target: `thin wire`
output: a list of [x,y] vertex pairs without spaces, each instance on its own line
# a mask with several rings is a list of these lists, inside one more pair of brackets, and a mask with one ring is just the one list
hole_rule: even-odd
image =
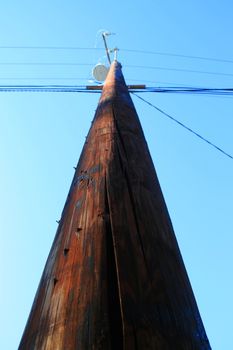
[[15,81],[20,80],[74,80],[87,81],[91,79],[88,77],[83,78],[79,77],[66,78],[62,77],[25,77],[27,78],[23,77],[0,77],[0,81],[3,80],[17,80]]
[[[88,80],[91,78],[89,77],[82,77],[84,78],[78,77],[73,77],[75,76],[69,77],[35,77],[31,76],[33,77],[0,77],[0,81],[3,80]],[[143,80],[143,82],[146,83],[154,83],[161,84],[176,85],[186,86],[189,84],[184,84],[167,82],[155,81],[147,80]],[[133,81],[137,82],[142,81],[142,79],[134,79],[128,78],[127,81]]]
[[101,89],[99,90],[94,89],[96,90],[89,89],[85,86],[63,85],[0,85],[0,92],[75,92],[96,93],[101,93]]
[[222,153],[226,156],[233,160],[233,156],[222,149],[207,139],[184,124],[173,117],[172,116],[156,106],[135,93],[132,94],[135,96],[161,113],[173,121],[187,130],[208,144]]
[[[212,95],[214,96],[218,95],[223,96],[233,96],[233,88],[203,88],[183,87],[185,88],[177,87],[145,87],[141,88],[140,86],[129,86],[129,92],[152,93],[164,93],[175,94],[173,93],[192,94]],[[0,85],[0,92],[13,92],[22,91],[24,92],[29,91],[40,92],[45,91],[50,92],[88,92],[86,93],[93,92],[101,92],[101,86],[97,89],[90,88],[86,85],[63,85],[65,84],[59,85],[31,85],[26,84],[22,85]]]
[[132,49],[121,49],[121,51],[131,52],[135,53],[150,54],[155,55],[168,56],[184,58],[193,59],[204,60],[209,61],[220,62],[229,63],[233,63],[233,60],[225,59],[214,58],[201,56],[186,55],[182,54],[169,53],[153,51],[136,50]]
[[[145,69],[151,69],[155,70],[172,71],[190,73],[205,74],[209,75],[228,76],[233,76],[233,74],[231,73],[216,72],[206,71],[184,69],[182,69],[171,67],[150,66],[132,65],[126,65],[124,66],[128,68]],[[41,66],[91,66],[92,68],[93,64],[91,63],[86,63],[66,62],[0,62],[0,65],[9,66],[17,65],[20,66],[36,66],[34,65]]]
[[127,81],[129,80],[131,81],[140,82],[147,83],[160,84],[164,84],[179,86],[177,85],[184,86],[188,86],[187,82],[186,84],[182,83],[170,82],[159,81],[151,80],[137,79],[133,78],[135,79],[128,78]]
[[[79,81],[88,80],[93,80],[93,78],[89,77],[74,77],[76,76],[68,77],[34,77],[36,76],[28,77],[24,77],[20,76],[22,77],[0,77],[0,81],[3,80],[49,80],[81,80]],[[186,83],[169,82],[161,81],[148,80],[131,78],[127,78],[127,81],[132,81],[136,82],[141,85],[141,84],[146,83],[163,84],[177,86],[181,86],[186,87],[189,85]],[[197,86],[200,88],[204,88],[204,86]]]
[[84,63],[66,62],[0,62],[0,65],[11,65],[9,66],[16,65],[27,65],[32,66],[36,65],[43,66],[93,66],[93,64],[89,63]]
[[[24,81],[31,80],[74,80],[78,80],[82,81],[93,80],[92,78],[88,77],[82,77],[84,78],[78,77],[54,77],[35,77],[31,76],[33,77],[0,77],[0,81],[5,80],[26,80]],[[170,82],[155,81],[139,79],[127,78],[127,81],[132,81],[136,82],[141,85],[141,84],[145,83],[150,83],[163,84],[181,86],[186,86],[189,84]]]
[[81,47],[69,46],[65,47],[59,46],[0,46],[0,49],[24,49],[41,50],[103,50],[103,48],[91,47]]
[[233,88],[208,88],[200,87],[196,88],[194,87],[186,87],[180,88],[182,87],[169,87],[163,86],[165,87],[147,87],[141,92],[147,92],[166,93],[174,93],[191,94],[195,94],[214,95],[225,95],[232,96],[233,94]]
[[[188,55],[182,54],[178,54],[166,52],[152,51],[143,50],[131,49],[124,49],[124,48],[120,50],[123,52],[128,52],[144,54],[159,55],[164,56],[168,56],[184,58],[193,59],[204,60],[209,61],[220,62],[229,63],[233,63],[233,60],[208,57],[202,56]],[[25,49],[30,50],[28,49],[35,50],[103,50],[103,48],[93,47],[86,47],[66,46],[68,47],[60,46],[0,46],[0,49]]]
[[204,71],[195,70],[183,69],[166,67],[154,66],[147,66],[129,65],[124,65],[124,67],[131,68],[147,69],[162,70],[172,71],[183,72],[193,73],[204,74],[212,75],[229,76],[233,76],[233,74],[229,73],[218,72]]
[[[84,80],[88,80],[93,79],[89,77],[82,77],[84,78],[72,76],[73,77],[35,77],[31,76],[33,77],[0,77],[0,81],[3,80],[80,80],[80,81]],[[141,84],[145,83],[164,84],[176,86],[182,86],[186,87],[189,85],[186,83],[168,82],[160,81],[148,80],[131,78],[127,78],[127,81],[132,81],[136,82],[141,85]],[[200,88],[204,88],[204,86],[197,86]]]

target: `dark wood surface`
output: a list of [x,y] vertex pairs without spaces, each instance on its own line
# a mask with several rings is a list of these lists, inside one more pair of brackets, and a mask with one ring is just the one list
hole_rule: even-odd
[[138,117],[124,81],[120,64],[115,61],[111,66],[94,119],[81,155],[53,244],[48,258],[19,348],[21,350],[61,350],[82,350],[113,349],[138,350],[151,349],[168,350],[211,349],[209,344],[185,269],[150,155]]

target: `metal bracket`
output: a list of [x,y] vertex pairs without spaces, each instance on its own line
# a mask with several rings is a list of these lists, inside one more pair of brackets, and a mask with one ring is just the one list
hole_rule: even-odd
[[102,35],[103,39],[106,52],[109,64],[111,65],[111,61],[110,54],[108,53],[112,52],[112,51],[108,49],[107,42],[107,41],[106,37],[112,35],[116,34],[115,33],[107,32],[103,32]]

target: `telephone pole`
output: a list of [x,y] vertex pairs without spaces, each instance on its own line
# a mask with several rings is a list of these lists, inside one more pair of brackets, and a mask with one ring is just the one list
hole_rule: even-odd
[[33,349],[44,350],[95,350],[99,349],[134,350],[154,349],[165,350],[211,350],[178,246],[166,206],[139,119],[125,83],[120,64],[114,59],[104,85],[98,107],[79,160],[57,231],[19,348],[21,350]]

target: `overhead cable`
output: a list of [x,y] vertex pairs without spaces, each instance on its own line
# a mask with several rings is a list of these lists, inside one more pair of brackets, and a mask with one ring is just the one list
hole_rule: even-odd
[[28,50],[32,49],[33,50],[103,50],[103,48],[87,47],[66,46],[0,46],[0,49],[24,49]]
[[91,90],[86,86],[78,86],[70,85],[72,86],[66,85],[0,85],[0,92],[82,92],[95,93],[99,93],[102,91],[99,89]]
[[[131,65],[130,65],[125,65],[123,66],[127,68],[142,69],[148,69],[155,70],[172,71],[188,73],[203,74],[209,75],[228,76],[233,76],[233,73],[217,72],[210,71],[194,70],[186,69],[171,67],[151,66]],[[89,66],[93,67],[93,63],[64,62],[0,62],[0,67],[1,65],[6,66],[58,66]]]
[[195,131],[167,113],[150,102],[146,100],[140,96],[135,93],[132,94],[161,113],[165,116],[185,129],[196,136],[200,139],[208,144],[226,156],[233,160],[233,156],[222,149],[215,144],[210,141]]
[[166,52],[151,51],[132,49],[121,49],[121,51],[133,52],[135,53],[148,54],[165,56],[169,56],[183,58],[194,59],[201,60],[218,62],[229,63],[233,63],[233,60],[225,59],[213,58],[209,57],[199,56],[189,55],[172,53]]
[[[103,85],[59,85],[25,85],[0,85],[0,92],[46,92],[86,92],[101,93]],[[152,93],[187,94],[197,94],[208,95],[233,96],[233,88],[204,88],[182,87],[147,87],[144,85],[128,85],[129,92]]]
[[93,64],[89,63],[85,63],[67,62],[0,62],[0,65],[5,65],[5,66],[9,65],[10,66],[16,65],[29,66],[92,66],[93,68]]
[[131,65],[130,65],[124,65],[124,67],[131,68],[145,69],[162,70],[182,72],[202,74],[212,75],[229,76],[233,76],[233,73],[216,72],[208,71],[184,69],[171,67],[152,66]]
[[[132,49],[122,48],[121,51],[124,52],[129,52],[143,54],[155,55],[168,56],[182,58],[193,59],[209,61],[218,62],[229,63],[233,63],[233,60],[227,59],[216,58],[203,56],[190,55],[173,53],[169,52],[153,51],[144,50]],[[85,50],[89,51],[94,50],[99,50],[97,51],[103,50],[103,48],[93,47],[88,47],[66,46],[10,46],[6,45],[8,46],[0,46],[0,49],[14,49],[21,50],[19,49],[28,50],[79,50],[77,51]]]
[[164,86],[162,87],[148,87],[144,90],[141,92],[148,92],[165,93],[169,93],[188,94],[194,94],[213,95],[223,95],[232,96],[233,94],[233,88],[211,88],[197,87],[199,88],[191,87],[168,87]]

